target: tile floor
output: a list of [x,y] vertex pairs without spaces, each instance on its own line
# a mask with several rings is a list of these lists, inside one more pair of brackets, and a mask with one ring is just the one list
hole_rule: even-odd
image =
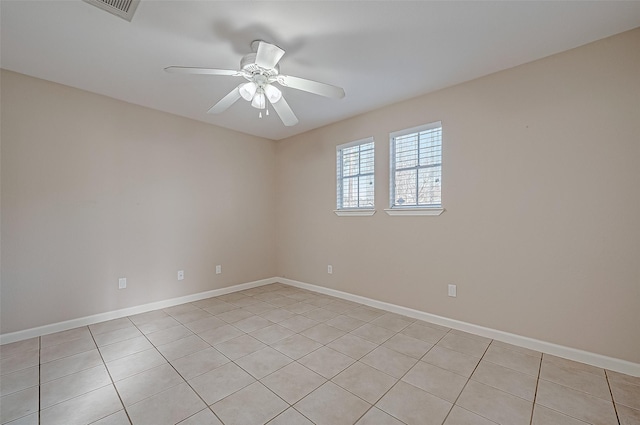
[[1,423],[15,425],[87,424],[104,425],[137,424],[228,425],[326,425],[442,425],[640,425],[640,379],[514,346],[278,283],[208,299],[0,346]]

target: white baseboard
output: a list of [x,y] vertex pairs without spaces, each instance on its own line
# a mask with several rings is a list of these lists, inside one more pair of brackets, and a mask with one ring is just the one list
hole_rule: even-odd
[[165,300],[88,316],[42,326],[25,330],[0,335],[0,345],[53,333],[110,320],[170,307],[177,305],[223,295],[230,293],[265,285],[278,282],[278,278],[270,278],[231,286]]
[[276,278],[277,282],[359,303],[383,310],[459,330],[541,352],[633,376],[640,377],[640,364],[556,344],[498,330],[448,318],[368,298],[328,288],[284,278]]
[[535,339],[444,317],[340,291],[286,278],[274,277],[203,292],[142,305],[84,317],[6,334],[0,335],[0,344],[5,344],[30,338],[133,315],[217,296],[274,283],[281,283],[323,294],[328,295],[443,326],[472,333],[481,336],[549,354],[634,376],[640,377],[640,364]]

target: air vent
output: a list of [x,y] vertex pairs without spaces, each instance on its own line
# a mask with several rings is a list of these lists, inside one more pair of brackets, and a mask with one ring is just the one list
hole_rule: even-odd
[[128,21],[131,21],[140,0],[84,0],[85,2],[95,6],[112,14],[122,18]]

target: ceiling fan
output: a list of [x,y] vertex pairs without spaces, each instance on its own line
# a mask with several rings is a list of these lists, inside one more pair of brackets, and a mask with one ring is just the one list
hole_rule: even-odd
[[260,110],[260,117],[262,117],[262,110],[266,109],[267,116],[269,102],[282,121],[285,126],[292,126],[298,123],[298,119],[284,98],[281,91],[273,83],[292,88],[331,98],[342,98],[346,95],[342,88],[327,84],[297,77],[280,74],[279,61],[286,52],[277,46],[261,40],[256,40],[251,43],[252,53],[247,54],[241,59],[240,70],[232,70],[209,68],[183,67],[172,66],[165,68],[165,71],[173,73],[217,75],[225,76],[242,77],[248,81],[240,84],[211,108],[208,113],[218,114],[226,110],[241,98],[251,102],[252,106]]

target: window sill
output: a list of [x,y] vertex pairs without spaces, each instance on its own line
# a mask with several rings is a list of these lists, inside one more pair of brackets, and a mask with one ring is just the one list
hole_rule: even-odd
[[343,209],[339,210],[334,210],[334,213],[339,216],[371,216],[375,214],[376,210],[374,209]]
[[385,209],[386,213],[391,216],[439,216],[444,212],[444,208],[393,208],[391,209]]

